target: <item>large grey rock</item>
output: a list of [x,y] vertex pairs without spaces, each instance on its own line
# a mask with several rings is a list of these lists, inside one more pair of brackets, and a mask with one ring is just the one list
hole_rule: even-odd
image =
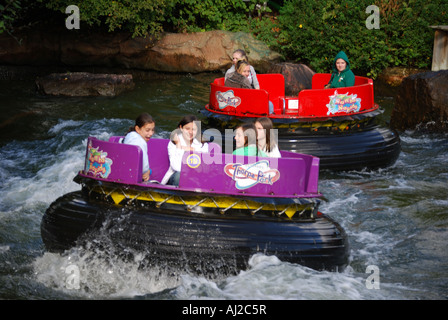
[[299,92],[305,89],[312,89],[312,78],[315,72],[305,65],[285,62],[283,63],[278,63],[274,64],[269,68],[267,73],[281,73],[285,78],[285,94],[288,96],[297,96]]
[[95,74],[83,72],[77,72],[75,73],[56,73],[43,77],[36,78],[36,84],[39,92],[42,94],[60,96],[116,96],[123,92],[134,88],[134,84],[132,75],[126,74]]
[[427,72],[415,74],[403,79],[402,83],[398,90],[395,100],[395,104],[391,116],[391,127],[398,130],[415,129],[423,130],[433,132],[448,132],[448,70],[434,72]]
[[94,33],[71,31],[48,32],[28,30],[27,32],[16,34],[14,38],[6,34],[0,34],[0,65],[50,65],[111,67],[168,72],[197,73],[224,70],[231,66],[231,58],[233,51],[239,48],[243,49],[247,52],[250,62],[258,72],[264,73],[272,62],[276,61],[280,58],[279,54],[272,51],[263,43],[255,39],[251,34],[239,32],[214,31],[184,34],[165,33],[159,41],[152,38],[132,37],[128,33]]
[[[139,58],[132,63],[133,65],[138,64],[145,69],[149,69],[166,72],[188,72],[195,73],[207,71],[215,71],[229,68],[232,62],[232,55],[235,50],[240,48],[246,51],[248,55],[249,61],[257,71],[264,73],[272,61],[280,58],[279,54],[273,52],[264,44],[260,41],[256,40],[253,36],[247,33],[235,33],[223,31],[211,31],[209,32],[182,34],[165,34],[161,40],[155,43],[152,47],[141,54]],[[130,43],[123,48],[123,52],[129,52]]]

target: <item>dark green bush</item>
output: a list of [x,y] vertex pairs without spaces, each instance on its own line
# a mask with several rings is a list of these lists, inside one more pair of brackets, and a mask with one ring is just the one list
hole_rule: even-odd
[[121,30],[130,32],[135,36],[158,35],[163,29],[163,24],[167,15],[170,11],[174,4],[174,0],[143,0],[139,1],[125,0],[117,0],[113,1],[107,0],[80,0],[76,1],[68,0],[38,0],[48,8],[56,11],[65,13],[67,6],[74,4],[78,6],[80,14],[81,28],[88,26],[102,27],[106,27],[109,32]]
[[4,4],[0,4],[0,33],[2,33],[6,31],[8,32],[13,29],[13,25],[14,21],[18,18],[19,14],[22,10],[22,8],[21,4],[19,0],[6,0]]
[[171,9],[167,16],[167,22],[171,25],[166,27],[179,32],[196,32],[214,30],[229,30],[248,31],[248,16],[255,8],[256,1],[245,2],[241,0],[228,0],[224,1],[208,0],[183,0],[179,1],[173,0],[174,5]]
[[431,25],[446,24],[447,20],[448,2],[444,0],[434,0],[430,2],[426,0],[382,0],[375,3],[380,8],[380,28],[369,30],[366,26],[366,20],[372,13],[366,13],[366,8],[372,4],[372,0],[348,0],[342,1],[326,0],[322,1],[300,0],[285,1],[277,22],[278,31],[274,36],[277,41],[271,41],[271,47],[282,53],[286,58],[305,63],[318,72],[329,72],[331,62],[338,51],[342,50],[346,52],[355,71],[374,78],[385,68],[391,66],[404,66],[422,68],[431,68],[434,31],[428,27]]
[[255,15],[260,11],[257,7],[257,0],[244,1],[240,0],[141,0],[137,1],[131,0],[80,0],[76,1],[70,0],[39,0],[48,8],[65,13],[65,8],[69,5],[75,4],[79,7],[81,22],[90,26],[106,26],[109,31],[122,30],[130,31],[135,36],[157,36],[161,31],[182,32],[196,32],[214,30],[249,31],[248,17]]

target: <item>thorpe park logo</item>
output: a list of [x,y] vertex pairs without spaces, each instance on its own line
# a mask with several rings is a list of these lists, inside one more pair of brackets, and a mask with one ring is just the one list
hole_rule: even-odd
[[349,95],[348,93],[344,94],[339,94],[335,90],[334,95],[330,96],[330,103],[326,105],[328,109],[327,115],[334,114],[341,112],[347,113],[352,112],[358,112],[361,107],[361,98],[357,98],[357,94]]
[[277,181],[278,181],[280,177],[280,173],[277,169],[273,169],[269,167],[269,161],[263,160],[252,164],[243,165],[238,163],[233,163],[227,164],[224,168],[226,175],[232,178],[235,182],[235,187],[240,190],[246,189],[258,184],[258,183],[271,185]]
[[93,148],[91,144],[89,144],[88,149],[86,169],[87,173],[92,175],[96,177],[98,176],[102,178],[107,178],[111,172],[112,160],[109,158],[107,158],[107,153],[98,150],[98,148]]
[[231,107],[235,108],[241,104],[241,99],[242,98],[235,96],[233,90],[230,90],[223,93],[219,91],[216,92],[215,95],[220,109],[223,109],[227,107]]

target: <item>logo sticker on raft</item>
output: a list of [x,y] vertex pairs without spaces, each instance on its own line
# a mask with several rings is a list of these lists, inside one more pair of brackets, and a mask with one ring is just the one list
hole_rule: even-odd
[[357,98],[357,94],[348,95],[348,93],[344,94],[339,94],[335,89],[334,95],[330,96],[330,103],[326,105],[328,109],[327,115],[334,114],[342,112],[344,113],[357,112],[361,109],[361,98]]
[[201,163],[201,159],[199,155],[195,154],[191,154],[187,157],[186,162],[189,167],[194,169],[199,167]]
[[241,98],[234,95],[234,94],[233,90],[230,90],[223,93],[219,91],[215,92],[216,99],[218,103],[220,109],[223,109],[227,107],[232,107],[236,108],[237,106],[241,104]]
[[107,158],[107,152],[99,151],[98,148],[93,148],[91,144],[89,144],[88,148],[86,168],[87,174],[91,174],[95,177],[107,178],[111,172],[112,160],[109,158]]
[[227,164],[224,168],[225,173],[235,181],[235,187],[240,190],[246,189],[254,186],[258,184],[258,183],[271,185],[277,181],[278,181],[280,177],[280,173],[277,169],[273,169],[269,167],[269,161],[263,160],[252,164],[243,165],[238,163],[233,163]]

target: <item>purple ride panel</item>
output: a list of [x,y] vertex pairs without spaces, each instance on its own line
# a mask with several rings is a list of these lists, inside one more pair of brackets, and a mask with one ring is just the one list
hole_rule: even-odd
[[[214,152],[210,154],[192,153],[184,153],[179,189],[200,192],[208,192],[232,195],[245,195],[283,197],[307,197],[318,195],[318,183],[319,159],[312,156],[282,151],[282,158],[244,157],[221,153],[219,148],[213,148]],[[142,159],[141,149],[135,146],[118,143],[120,137],[111,137],[110,142],[102,141],[89,136],[86,158],[85,174],[96,179],[117,182],[123,184],[137,184],[141,186],[163,189],[174,187],[155,184],[149,184],[141,182]],[[164,139],[151,139],[148,143],[150,165],[153,171],[151,179],[160,181],[168,168],[169,162],[166,146],[170,140]]]

